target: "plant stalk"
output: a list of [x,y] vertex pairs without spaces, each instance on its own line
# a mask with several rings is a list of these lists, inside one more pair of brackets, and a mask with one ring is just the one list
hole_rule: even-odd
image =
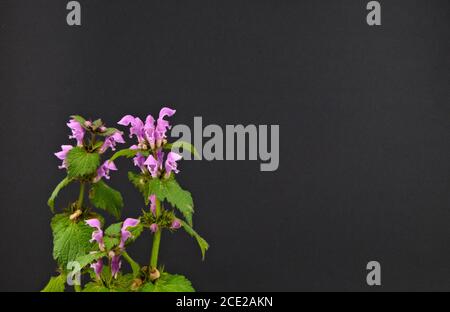
[[[152,249],[151,257],[150,262],[150,273],[152,269],[157,269],[158,257],[160,244],[161,236],[161,230],[158,226],[158,230],[154,233]],[[160,201],[156,198],[156,205],[155,214],[157,218],[160,215],[161,205]]]
[[82,207],[84,199],[85,188],[85,184],[84,182],[80,182],[80,190],[78,199],[77,203],[78,209],[82,209]]

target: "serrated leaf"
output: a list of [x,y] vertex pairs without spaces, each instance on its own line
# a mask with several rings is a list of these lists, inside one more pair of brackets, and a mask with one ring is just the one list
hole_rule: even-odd
[[53,257],[61,266],[65,268],[68,262],[73,261],[79,257],[88,253],[92,249],[92,243],[88,242],[90,241],[93,229],[82,222],[84,221],[75,222],[70,220],[68,216],[64,214],[59,214],[54,216],[51,222],[51,226],[53,233]]
[[140,191],[144,198],[146,205],[148,204],[149,191],[149,187],[148,185],[149,179],[145,176],[141,174],[136,174],[132,172],[128,172],[128,177],[129,179],[136,188]]
[[94,282],[90,282],[88,283],[87,283],[82,291],[85,292],[110,292],[110,290],[106,287],[99,283]]
[[123,209],[123,199],[121,193],[107,185],[106,183],[101,180],[93,184],[89,193],[89,197],[93,205],[98,208],[106,210],[108,212],[118,219],[120,218],[122,207]]
[[67,177],[66,177],[58,184],[52,193],[47,203],[49,207],[50,207],[52,212],[54,212],[54,204],[55,200],[59,193],[61,189],[62,189],[68,185],[71,181],[72,180]]
[[195,290],[192,286],[190,281],[185,277],[181,275],[173,275],[166,272],[162,273],[160,278],[153,283],[151,282],[146,283],[141,289],[142,292],[195,292]]
[[129,292],[132,284],[134,280],[134,278],[133,274],[126,274],[122,275],[119,275],[119,276],[114,282],[111,286],[111,291],[120,292]]
[[[74,262],[78,262],[80,270],[93,262],[103,257],[107,256],[107,253],[105,252],[94,252],[76,258]],[[72,273],[76,273],[76,271],[72,271]]]
[[104,239],[104,243],[107,250],[111,250],[118,246],[120,243],[120,239],[117,237],[113,237],[105,236]]
[[132,242],[136,240],[142,233],[144,228],[142,223],[139,223],[139,224],[133,227],[128,227],[128,232],[129,230],[132,235],[127,241],[127,242],[130,241]]
[[122,223],[123,222],[119,222],[117,223],[112,224],[105,230],[105,234],[109,236],[119,236],[121,231]]
[[203,258],[204,260],[206,251],[209,249],[209,244],[190,226],[185,222],[182,220],[180,220],[181,224],[183,228],[188,234],[196,239],[199,246],[201,250],[202,256],[202,260]]
[[151,179],[148,183],[148,195],[153,194],[162,202],[166,199],[167,195],[167,190],[166,183],[158,178],[153,178],[155,179]]
[[124,149],[119,151],[118,151],[115,153],[113,155],[110,159],[110,161],[114,161],[116,159],[120,157],[124,157],[129,158],[136,156],[139,151],[137,150],[128,149]]
[[49,281],[45,287],[40,291],[43,292],[64,292],[65,288],[66,279],[66,275],[65,274],[61,274],[55,277],[51,277]]
[[162,202],[166,200],[174,207],[178,209],[183,215],[186,219],[189,224],[192,225],[192,215],[194,211],[193,206],[193,200],[190,192],[183,190],[177,182],[172,176],[171,178],[167,179],[153,179],[149,181],[148,186],[149,187],[148,194],[155,194],[158,199]]
[[200,155],[195,147],[195,146],[188,142],[179,140],[172,143],[167,143],[169,144],[164,145],[164,149],[170,150],[177,153],[178,154],[183,154],[179,152],[180,147],[181,149],[189,151],[195,158],[199,159],[201,158]]
[[192,215],[194,212],[194,206],[192,197],[190,192],[183,190],[175,179],[171,178],[171,179],[165,181],[167,190],[167,194],[166,196],[167,200],[170,204],[178,209],[183,215],[186,219],[189,224],[192,225]]
[[77,178],[92,175],[96,172],[100,162],[100,157],[98,153],[91,153],[87,152],[84,148],[80,147],[74,147],[68,152],[67,157],[67,163],[68,167],[67,169],[69,178]]

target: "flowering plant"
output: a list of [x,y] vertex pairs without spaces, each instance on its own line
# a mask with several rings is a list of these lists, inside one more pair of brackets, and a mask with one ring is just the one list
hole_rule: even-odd
[[[76,140],[76,145],[63,145],[55,155],[62,162],[59,168],[65,170],[67,175],[56,187],[48,201],[50,208],[54,212],[56,198],[62,189],[72,183],[78,183],[80,188],[78,198],[53,217],[51,224],[53,235],[53,256],[58,264],[58,275],[51,278],[43,290],[48,292],[65,291],[66,284],[74,286],[75,291],[103,292],[108,291],[140,291],[149,292],[172,291],[194,291],[190,281],[184,276],[165,272],[162,266],[157,266],[162,231],[174,232],[182,228],[196,240],[204,257],[209,245],[192,227],[193,203],[191,194],[179,185],[175,177],[179,172],[178,163],[183,157],[171,149],[179,147],[187,149],[196,154],[195,147],[185,142],[168,143],[167,132],[171,125],[165,118],[175,115],[175,111],[164,106],[156,120],[149,114],[143,122],[139,117],[126,115],[117,124],[129,127],[129,137],[137,140],[136,144],[116,152],[117,145],[125,143],[123,132],[115,128],[108,128],[100,119],[93,121],[87,120],[80,116],[73,116],[67,125],[73,134],[68,137]],[[121,219],[121,212],[124,205],[122,194],[107,184],[104,180],[109,180],[111,171],[119,170],[114,162],[120,157],[131,158],[138,171],[128,173],[129,179],[142,195],[146,206],[136,218],[127,218],[122,222],[112,224],[105,228],[105,220],[94,208],[104,210],[117,219]],[[142,266],[132,259],[125,247],[136,240],[146,228],[152,233],[153,239],[149,264]],[[132,271],[126,274],[122,268],[122,258],[128,263]],[[87,275],[91,280],[81,286],[81,275]],[[110,151],[116,151],[110,158],[101,159]],[[89,201],[84,199],[87,192]]]

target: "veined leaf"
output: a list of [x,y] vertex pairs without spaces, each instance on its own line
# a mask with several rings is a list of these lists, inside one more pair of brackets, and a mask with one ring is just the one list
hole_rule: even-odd
[[164,272],[159,279],[157,279],[154,283],[150,282],[146,283],[141,289],[142,292],[195,292],[195,290],[192,286],[190,281],[185,277],[181,275],[174,275]]
[[172,143],[169,143],[164,145],[164,149],[170,150],[175,152],[181,154],[179,150],[181,148],[190,152],[195,158],[199,159],[201,158],[195,146],[188,142],[179,140]]
[[45,287],[40,291],[43,292],[64,292],[65,288],[66,279],[66,275],[65,274],[61,274],[55,277],[51,277],[49,281]]
[[184,229],[188,234],[196,239],[199,246],[201,250],[202,255],[202,259],[204,260],[206,251],[209,249],[209,244],[190,226],[185,222],[181,220],[180,219],[181,224]]
[[68,169],[67,168],[69,178],[77,178],[94,174],[99,166],[100,161],[100,157],[98,153],[91,153],[87,152],[84,148],[80,147],[74,147],[69,151],[67,155],[67,159]]
[[88,282],[84,287],[83,292],[110,292],[110,290],[106,287],[99,283],[95,282]]
[[92,245],[89,241],[91,238],[92,232],[92,228],[88,226],[82,221],[79,222],[71,221],[66,214],[58,214],[53,217],[51,224],[53,235],[53,257],[61,266],[65,268],[68,262],[73,261],[79,257],[88,253],[91,249]]
[[54,204],[55,200],[59,193],[61,189],[62,189],[68,185],[71,181],[71,179],[67,177],[66,177],[58,184],[52,193],[47,203],[53,213],[54,213]]
[[[103,257],[107,256],[107,252],[93,252],[79,257],[75,259],[75,262],[78,262],[80,270],[93,262]],[[72,271],[72,273],[77,273],[76,271]]]
[[158,199],[162,202],[166,200],[174,207],[178,209],[183,215],[186,219],[189,224],[192,225],[192,215],[194,211],[193,204],[193,200],[190,192],[183,190],[175,179],[172,177],[166,180],[164,179],[152,179],[148,184],[149,189],[147,194],[155,194]]
[[122,222],[118,222],[118,223],[111,224],[105,231],[105,235],[112,236],[119,236],[121,232]]
[[190,192],[183,190],[175,179],[171,178],[172,179],[166,180],[167,189],[167,193],[166,197],[168,202],[179,210],[187,220],[188,224],[192,225],[192,215],[194,212],[194,206],[192,197]]
[[89,193],[89,197],[93,205],[98,208],[103,209],[107,211],[119,220],[121,214],[121,210],[123,207],[123,199],[121,193],[107,185],[106,183],[101,180],[93,184]]
[[137,174],[132,172],[128,172],[128,177],[129,179],[136,188],[140,191],[144,198],[146,205],[148,204],[149,198],[148,200],[149,194],[149,187],[148,182],[149,184],[149,179],[145,176],[141,174]]

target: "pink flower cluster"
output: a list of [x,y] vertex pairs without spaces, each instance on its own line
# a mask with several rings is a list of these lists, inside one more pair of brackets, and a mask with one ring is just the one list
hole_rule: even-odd
[[[92,237],[90,241],[91,242],[97,241],[100,251],[105,251],[105,246],[103,236],[103,231],[101,228],[101,222],[97,219],[93,218],[85,221],[87,225],[95,229],[92,233]],[[128,239],[132,237],[132,233],[128,230],[130,227],[134,227],[138,225],[140,221],[138,219],[128,218],[122,224],[120,239],[119,252],[125,248],[125,243]],[[120,253],[112,251],[110,251],[109,256],[111,260],[111,275],[116,279],[121,267]],[[100,277],[103,267],[103,260],[99,258],[99,260],[92,264],[91,263],[91,268],[93,268],[97,278],[101,278]]]

